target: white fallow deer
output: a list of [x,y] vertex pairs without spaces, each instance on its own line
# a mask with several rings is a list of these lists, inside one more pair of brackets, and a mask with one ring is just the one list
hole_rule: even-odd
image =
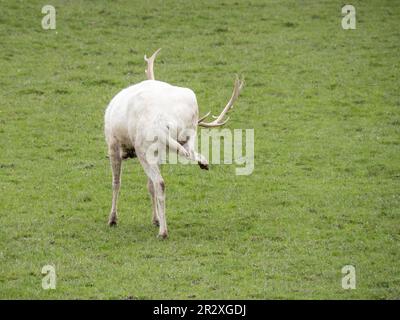
[[[192,90],[171,85],[154,79],[154,60],[160,48],[150,58],[144,57],[147,64],[146,74],[148,79],[120,91],[110,102],[105,113],[105,134],[112,171],[112,207],[108,222],[110,226],[117,225],[117,201],[121,180],[121,166],[122,160],[137,157],[143,168],[148,178],[148,187],[152,200],[153,212],[152,223],[159,226],[159,237],[166,238],[168,234],[165,212],[165,184],[160,172],[159,162],[154,163],[147,158],[147,150],[156,143],[161,151],[166,148],[189,160],[197,162],[202,169],[208,169],[208,162],[202,155],[196,152],[194,146],[197,126],[210,127],[218,127],[224,125],[229,119],[224,120],[225,115],[231,109],[243,86],[243,81],[236,78],[233,93],[228,103],[217,118],[211,122],[204,122],[211,112],[199,119],[198,114],[198,106],[195,94]],[[157,137],[156,142],[148,137]]]

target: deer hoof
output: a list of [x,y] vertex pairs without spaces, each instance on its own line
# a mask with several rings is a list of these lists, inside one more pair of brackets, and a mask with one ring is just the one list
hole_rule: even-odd
[[117,226],[117,221],[115,220],[110,220],[108,223],[108,224],[110,227],[114,227]]
[[208,164],[207,163],[203,163],[199,162],[198,163],[201,169],[208,170],[209,170]]
[[152,220],[152,224],[155,226],[159,226],[159,221],[157,220]]
[[162,240],[166,239],[168,236],[167,232],[165,232],[160,234],[157,236],[157,237]]

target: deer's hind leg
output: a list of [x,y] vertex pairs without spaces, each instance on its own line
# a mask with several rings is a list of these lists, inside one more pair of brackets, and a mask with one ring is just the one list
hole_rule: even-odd
[[192,160],[197,161],[198,164],[201,169],[209,170],[208,163],[208,162],[202,154],[196,152],[195,149],[195,140],[194,136],[190,136],[188,140],[183,144],[183,147],[188,151],[189,155],[189,159]]
[[159,226],[159,220],[157,212],[157,207],[156,202],[155,191],[153,183],[151,179],[149,177],[148,180],[147,186],[151,197],[152,205],[152,213],[153,211],[152,219],[152,223],[157,226]]
[[159,237],[165,239],[168,235],[166,218],[165,211],[165,184],[160,172],[159,165],[155,163],[151,163],[147,160],[144,152],[142,153],[138,153],[138,158],[148,178],[152,183],[153,188],[154,192],[153,203],[153,215],[155,211],[156,216],[157,215],[159,223]]
[[116,142],[109,145],[109,155],[112,172],[112,190],[113,188],[112,197],[112,206],[111,211],[108,223],[111,227],[117,224],[117,204],[118,196],[120,188],[121,180],[121,166],[122,160],[120,150],[120,146]]

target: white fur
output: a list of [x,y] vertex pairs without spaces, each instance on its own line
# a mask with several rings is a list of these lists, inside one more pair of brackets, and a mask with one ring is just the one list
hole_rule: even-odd
[[113,175],[113,197],[109,225],[116,225],[117,211],[117,199],[120,185],[121,163],[126,150],[134,149],[137,156],[148,178],[148,187],[153,201],[153,223],[160,225],[159,236],[164,238],[168,235],[165,215],[165,185],[158,164],[150,163],[146,157],[146,151],[155,142],[148,137],[158,137],[159,147],[168,146],[168,148],[177,151],[180,155],[192,160],[197,161],[202,168],[207,168],[208,164],[204,157],[194,151],[194,144],[198,122],[198,107],[196,97],[192,90],[175,86],[156,80],[146,80],[121,91],[112,99],[106,110],[105,117],[105,133]]
[[[226,123],[229,118],[224,120],[226,114],[231,109],[243,86],[243,81],[236,79],[233,93],[228,103],[217,118],[211,122],[203,122],[210,112],[200,119],[198,117],[198,107],[196,97],[192,90],[171,85],[167,83],[155,80],[154,73],[154,61],[160,48],[150,58],[144,57],[147,64],[146,74],[148,79],[121,91],[112,99],[105,113],[105,133],[113,176],[113,189],[112,206],[109,221],[109,225],[115,225],[117,221],[117,200],[120,187],[121,175],[121,163],[123,159],[136,155],[148,177],[148,188],[152,199],[153,209],[153,224],[159,224],[159,237],[167,238],[167,226],[165,214],[165,184],[161,175],[159,165],[162,152],[167,148],[190,160],[197,162],[202,169],[208,169],[208,162],[202,155],[195,152],[194,148],[197,126],[212,127],[219,127]],[[149,160],[148,153],[154,146],[158,153],[158,158]]]

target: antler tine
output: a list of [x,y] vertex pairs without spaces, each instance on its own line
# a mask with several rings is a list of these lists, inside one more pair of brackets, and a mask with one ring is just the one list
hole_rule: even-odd
[[159,48],[159,49],[155,51],[151,57],[149,58],[148,59],[146,55],[144,55],[144,59],[147,63],[147,68],[145,71],[148,80],[153,80],[155,79],[154,74],[154,61],[161,48]]
[[199,126],[208,127],[216,127],[224,125],[229,120],[229,116],[224,122],[223,120],[228,111],[233,108],[234,103],[237,99],[244,85],[244,80],[240,80],[237,74],[236,77],[234,87],[234,89],[231,97],[227,104],[218,117],[214,116],[212,117],[216,119],[214,121],[207,123],[202,121],[210,114],[210,112],[205,116],[198,120],[198,124]]
[[211,111],[209,111],[209,112],[198,120],[198,123],[204,120],[205,119],[210,115]]

